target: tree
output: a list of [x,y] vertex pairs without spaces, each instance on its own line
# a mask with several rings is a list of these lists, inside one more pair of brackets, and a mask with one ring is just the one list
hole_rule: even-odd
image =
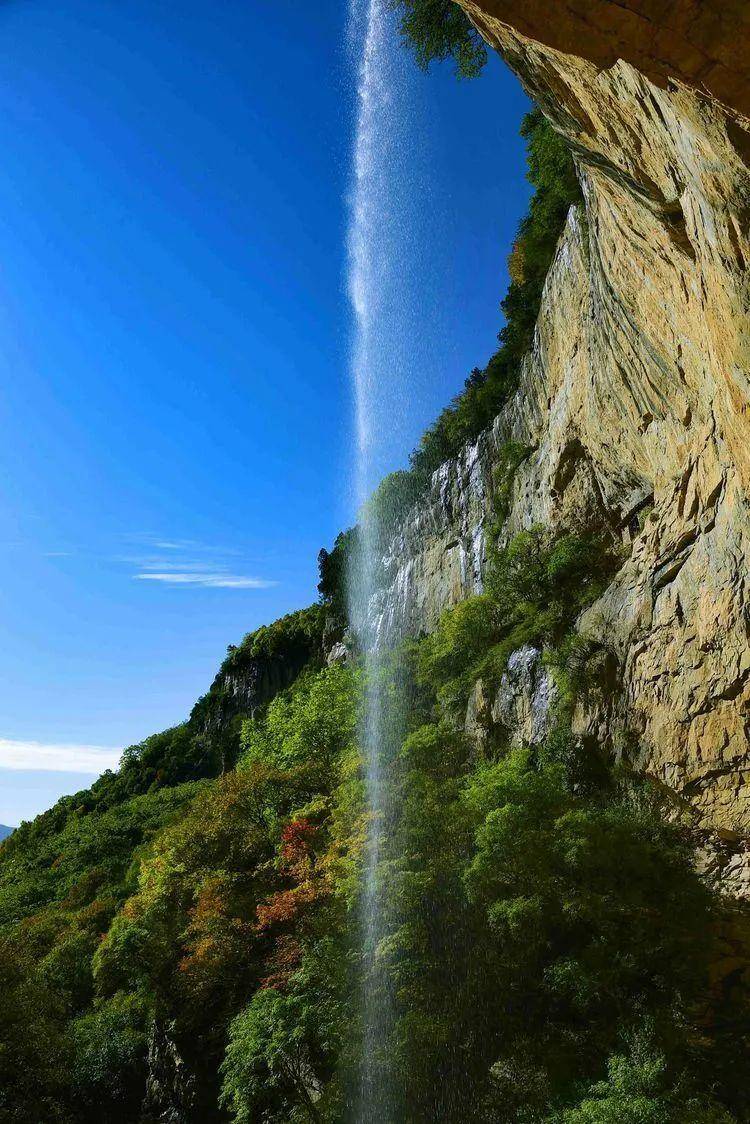
[[412,49],[419,66],[426,70],[433,60],[442,61],[451,58],[455,65],[457,75],[462,78],[473,78],[479,75],[487,60],[487,51],[484,42],[462,9],[451,0],[391,0],[391,7],[401,13],[400,28],[403,42]]
[[653,1048],[646,1029],[635,1036],[628,1054],[615,1054],[607,1062],[607,1078],[592,1085],[579,1104],[549,1118],[546,1124],[733,1124],[734,1118],[712,1098],[696,1095],[691,1091],[689,1080],[684,1074],[675,1079],[670,1075],[666,1057]]

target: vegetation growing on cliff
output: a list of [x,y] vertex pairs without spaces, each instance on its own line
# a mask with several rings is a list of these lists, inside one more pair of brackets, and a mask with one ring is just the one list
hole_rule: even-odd
[[[381,673],[394,714],[384,762],[389,817],[377,879],[387,928],[377,950],[377,979],[393,1014],[377,1058],[394,1091],[394,1118],[407,1124],[725,1124],[750,1120],[742,1063],[744,1008],[730,1020],[710,977],[724,907],[693,869],[691,839],[655,786],[616,767],[594,739],[576,740],[566,720],[588,670],[571,623],[600,593],[617,561],[611,542],[587,529],[554,537],[534,527],[492,551],[485,593],[446,613],[433,635],[394,654]],[[358,1001],[363,965],[357,935],[366,815],[357,733],[364,672],[356,664],[325,666],[323,637],[346,620],[346,562],[358,548],[356,528],[320,557],[320,603],[257,631],[230,650],[213,686],[185,723],[127,751],[121,768],[18,831],[0,853],[0,1124],[152,1124],[156,1120],[339,1124],[353,1115],[364,1035]],[[431,470],[486,425],[516,383],[519,362],[529,345],[543,280],[575,187],[568,155],[538,116],[527,125],[536,197],[513,253],[501,350],[432,427],[406,472],[387,478],[372,500],[371,514],[386,531],[419,493]],[[508,736],[475,740],[465,730],[466,700],[478,677],[495,687],[520,644],[539,648],[558,678],[559,702],[547,735],[530,746]],[[417,41],[423,62],[451,53],[465,70],[478,63],[465,19],[448,0],[404,0],[404,33]],[[512,472],[528,450],[507,446],[495,500],[502,520]],[[251,708],[236,687],[243,676],[268,677],[269,691]],[[722,1019],[730,1032],[717,1044]]]
[[578,614],[602,593],[616,567],[617,552],[610,540],[588,532],[570,533],[554,537],[538,526],[515,536],[502,550],[495,547],[483,594],[466,600],[444,614],[435,630],[421,644],[418,664],[421,677],[435,687],[441,700],[449,707],[465,706],[471,687],[481,677],[497,685],[511,653],[524,646],[549,647],[560,643]]
[[[527,176],[534,189],[528,212],[521,223],[508,262],[510,286],[501,306],[506,321],[499,334],[500,346],[484,368],[475,368],[467,377],[464,388],[425,433],[410,459],[410,486],[399,480],[399,490],[408,500],[427,483],[432,472],[490,424],[518,384],[521,362],[531,346],[544,283],[570,207],[582,201],[581,193],[569,147],[536,108],[522,121],[521,132],[527,144]],[[401,37],[423,69],[432,62],[453,58],[459,77],[477,77],[487,60],[486,45],[464,11],[452,0],[391,0],[391,7],[400,13]]]
[[522,362],[531,347],[544,284],[570,207],[581,200],[580,190],[569,149],[536,108],[524,118],[520,131],[527,142],[528,179],[535,188],[527,214],[521,222],[509,261],[510,285],[501,306],[506,321],[499,334],[500,346],[483,369],[475,368],[468,377],[463,390],[427,430],[411,457],[411,470],[420,481],[426,482],[439,465],[456,454],[466,442],[474,439],[491,423],[517,386]]
[[390,6],[400,13],[400,27],[403,40],[413,51],[418,64],[423,69],[427,69],[432,61],[444,61],[449,58],[453,60],[457,75],[462,78],[472,78],[478,76],[487,60],[487,49],[484,41],[461,9],[451,0],[390,0]]

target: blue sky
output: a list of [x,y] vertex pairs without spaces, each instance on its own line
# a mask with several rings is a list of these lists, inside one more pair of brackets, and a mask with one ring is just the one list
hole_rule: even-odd
[[[0,7],[0,35],[8,47],[0,57],[0,543],[0,822],[17,823],[85,784],[125,746],[182,719],[210,682],[228,644],[258,625],[315,599],[317,551],[352,519],[352,407],[348,368],[351,322],[346,290],[346,225],[354,108],[352,73],[344,45],[345,3],[227,0],[213,6],[188,0],[16,0]],[[409,388],[384,448],[384,470],[402,464],[421,431],[495,346],[508,250],[528,197],[518,125],[527,103],[515,80],[495,58],[479,82],[457,83],[447,65],[423,75],[405,58],[402,192],[394,192],[409,258]]]

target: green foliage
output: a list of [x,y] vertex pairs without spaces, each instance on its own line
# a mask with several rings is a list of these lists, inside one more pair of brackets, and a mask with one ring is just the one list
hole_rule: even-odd
[[420,678],[436,690],[439,698],[448,709],[464,705],[472,685],[482,676],[496,681],[505,669],[509,655],[524,645],[545,646],[561,643],[577,615],[602,593],[617,563],[617,553],[604,537],[588,533],[553,536],[538,527],[519,533],[503,548],[492,548],[486,578],[486,592],[459,604],[442,616],[435,631],[421,645],[418,661]]
[[335,1111],[339,1097],[335,1076],[345,1030],[342,1000],[346,994],[339,946],[329,938],[323,938],[310,950],[284,990],[269,988],[256,992],[249,1004],[230,1024],[223,1073],[222,1101],[238,1124],[248,1124],[259,1119],[280,1124],[328,1119],[330,1111]]
[[[511,283],[501,306],[506,320],[499,334],[500,346],[483,369],[474,368],[466,380],[464,388],[426,431],[410,457],[410,468],[385,477],[367,504],[361,519],[369,521],[368,534],[386,541],[428,485],[434,471],[487,428],[516,389],[522,362],[531,346],[545,280],[570,208],[582,201],[569,148],[537,109],[525,117],[520,130],[527,143],[528,178],[535,189],[527,213],[520,226],[509,264]],[[447,57],[454,34],[469,26],[462,11],[450,0],[395,0],[395,6],[404,8],[402,25],[423,60]],[[350,576],[355,572],[361,531],[357,526],[338,535],[332,551],[321,550],[318,558],[320,577],[319,590],[323,604],[340,623],[347,620]],[[530,450],[511,441],[499,454],[495,494],[496,517],[504,519],[514,472]]]
[[468,896],[485,911],[499,961],[503,958],[524,990],[526,1012],[539,1003],[544,1010],[583,1024],[576,1034],[577,1065],[588,1050],[598,1050],[607,1024],[618,1025],[639,1007],[668,1014],[676,996],[687,997],[698,975],[695,968],[706,955],[708,896],[691,868],[689,852],[678,831],[666,823],[647,789],[605,795],[605,799],[581,798],[569,788],[565,766],[554,760],[535,760],[530,750],[516,750],[499,762],[481,767],[469,781],[463,798],[476,824],[476,850],[465,876]]
[[553,638],[602,593],[618,561],[617,553],[607,538],[588,532],[575,533],[567,532],[554,537],[539,526],[515,535],[505,548],[494,550],[488,570],[487,588],[497,607],[499,615],[506,628],[533,618],[539,622],[528,627],[543,639]]
[[[143,1020],[131,1032],[123,1023],[127,1012],[134,1013],[130,1000],[118,1001],[119,1007],[94,1010],[94,979],[92,965],[101,941],[131,887],[133,859],[163,827],[178,816],[201,789],[200,783],[159,789],[112,806],[106,784],[65,800],[32,823],[23,825],[8,842],[0,867],[0,975],[3,961],[15,974],[2,982],[6,1016],[0,1022],[0,1121],[66,1120],[69,1105],[72,1120],[98,1122],[122,1120],[128,1092],[143,1073]],[[3,1058],[12,1070],[12,1079],[2,1077]],[[119,1069],[108,1065],[117,1056]],[[3,1117],[3,1096],[9,1108]],[[107,798],[96,800],[105,790]]]
[[292,661],[297,654],[308,660],[313,653],[320,650],[325,624],[325,613],[321,605],[315,604],[307,608],[288,614],[269,625],[260,627],[245,637],[239,646],[232,646],[219,672],[219,676],[236,673],[251,660],[267,660],[283,658]]
[[147,987],[168,1000],[188,1024],[193,1016],[202,1017],[201,1003],[208,999],[217,1005],[226,989],[232,990],[240,973],[249,970],[252,940],[244,923],[251,921],[262,889],[252,888],[254,868],[272,857],[274,832],[291,796],[284,782],[288,779],[276,770],[258,766],[246,772],[227,774],[210,786],[191,804],[185,815],[158,836],[140,862],[136,893],[126,901],[94,954],[93,965],[98,994],[107,997],[121,990],[133,992]]
[[[41,1120],[124,1121],[137,1119],[144,1094],[146,1043],[150,1022],[165,1009],[172,1010],[178,1036],[197,1030],[204,1036],[195,1061],[204,1084],[218,1096],[218,1073],[225,1025],[263,968],[270,939],[258,930],[256,913],[265,894],[279,884],[274,859],[284,821],[295,804],[306,805],[330,782],[337,751],[351,742],[352,717],[346,735],[342,670],[326,672],[327,692],[308,678],[300,689],[308,704],[288,702],[288,738],[297,741],[279,752],[279,760],[297,764],[287,769],[256,763],[211,784],[239,743],[240,714],[233,718],[224,687],[226,677],[259,667],[273,689],[319,658],[327,611],[318,604],[255,632],[230,653],[211,691],[195,708],[189,721],[125,750],[119,771],[106,773],[89,789],[65,798],[33,823],[23,824],[4,845],[0,859],[0,965],[7,954],[7,991],[14,1015],[0,1021],[0,1121]],[[270,735],[281,744],[281,706],[271,722]],[[213,1017],[206,1020],[204,1002],[213,1004]],[[326,730],[317,729],[316,717],[329,720]],[[3,1079],[3,1058],[14,1074]],[[311,735],[306,748],[302,729]]]
[[74,1021],[69,1032],[72,1046],[74,1096],[89,1117],[103,1122],[108,1120],[137,1119],[145,1076],[146,1040],[151,1014],[146,1000],[141,996],[119,992],[108,1001],[95,1007]]
[[60,1030],[61,1001],[35,974],[33,956],[18,935],[2,935],[0,939],[0,992],[2,996],[0,1007],[0,1123],[5,1124],[38,1124],[43,1121],[53,1124],[66,1124],[73,1119],[67,1112],[66,1072],[69,1061],[67,1044]]
[[357,718],[355,706],[353,672],[342,665],[335,665],[320,672],[302,676],[290,691],[278,695],[269,705],[263,718],[246,720],[242,727],[241,742],[243,752],[239,764],[241,769],[259,761],[271,763],[280,768],[289,768],[306,764],[319,766],[324,776],[329,775],[334,764],[353,744]]
[[495,604],[489,594],[470,598],[442,615],[434,632],[427,637],[419,649],[418,666],[421,680],[436,689],[439,697],[449,708],[464,701],[473,684],[479,676],[478,670],[497,641],[500,634]]
[[[685,1121],[730,1124],[731,1086],[719,1082],[702,1006],[718,907],[692,868],[690,846],[648,785],[606,769],[586,769],[581,748],[559,728],[542,746],[479,759],[460,726],[437,704],[436,691],[485,661],[505,627],[514,630],[520,605],[533,605],[552,637],[595,592],[608,552],[587,536],[547,537],[533,530],[498,552],[493,590],[446,616],[437,635],[381,661],[374,674],[386,714],[381,761],[386,811],[376,879],[384,923],[368,985],[387,1014],[376,1057],[393,1093],[393,1118],[420,1124],[484,1124]],[[242,730],[244,749],[238,770],[179,789],[159,788],[115,807],[70,814],[54,830],[27,828],[3,877],[9,887],[42,880],[21,921],[9,897],[0,952],[0,980],[11,1000],[0,1019],[0,1121],[135,1121],[144,1092],[147,1043],[154,1020],[164,1023],[200,1098],[191,1121],[341,1122],[356,1106],[363,1029],[360,1020],[362,951],[358,946],[362,857],[367,820],[356,737],[361,699],[374,685],[352,668],[336,666],[306,673]],[[650,1029],[645,1046],[633,1034],[638,1026]]]
[[401,470],[392,473],[384,477],[368,501],[361,515],[362,521],[366,523],[375,542],[386,544],[398,529],[403,519],[419,497],[422,489],[419,480],[413,473]]
[[[15,832],[0,851],[0,1124],[129,1124],[142,1118],[149,1041],[165,1025],[196,1098],[185,1124],[312,1122],[338,1124],[358,1111],[364,1034],[361,997],[371,993],[383,1026],[373,1053],[392,1098],[391,1117],[412,1124],[726,1124],[750,1119],[743,1084],[745,1000],[707,999],[714,945],[724,908],[694,872],[690,841],[651,785],[610,767],[599,747],[579,744],[565,721],[604,654],[572,630],[576,617],[601,594],[619,560],[609,540],[584,529],[555,536],[535,527],[498,546],[515,473],[530,449],[510,441],[499,451],[486,592],[445,613],[434,633],[365,669],[323,665],[324,640],[342,629],[363,528],[383,545],[440,464],[488,425],[513,391],[532,338],[543,286],[569,207],[580,199],[569,151],[536,110],[524,121],[533,198],[511,255],[500,348],[430,428],[405,471],[386,477],[362,512],[363,525],[339,535],[331,552],[320,552],[320,603],[253,632],[229,651],[217,678],[186,722],[126,750],[120,768]],[[509,751],[510,738],[478,750],[462,729],[466,700],[478,677],[497,681],[511,652],[527,643],[542,649],[558,683],[557,723],[543,744]],[[421,65],[450,56],[465,77],[482,69],[485,48],[453,0],[393,0]],[[372,961],[362,950],[362,861],[373,818],[366,802],[358,735],[363,698],[380,701],[381,814],[375,887],[382,924]],[[237,700],[233,682],[246,675],[269,686],[252,719]]]
[[220,761],[214,745],[208,740],[197,735],[189,723],[184,724],[152,736],[124,751],[118,772],[92,786],[99,800],[114,804],[139,793],[147,792],[158,787],[169,787],[215,775],[220,770]]
[[97,903],[113,902],[123,891],[128,869],[138,848],[181,811],[200,788],[198,784],[187,784],[135,797],[116,806],[99,808],[88,792],[64,799],[50,811],[31,823],[23,824],[6,845],[0,870],[0,926],[15,922],[54,903],[58,913],[73,914],[92,912],[93,927],[99,923]]
[[732,1124],[734,1118],[711,1097],[696,1095],[688,1075],[682,1073],[677,1080],[671,1079],[666,1057],[654,1049],[644,1033],[634,1036],[630,1054],[615,1054],[607,1062],[607,1078],[594,1084],[587,1092],[580,1104],[548,1118],[547,1124]]
[[[205,787],[179,820],[158,835],[140,860],[136,890],[122,906],[92,958],[97,994],[103,1002],[124,993],[137,995],[167,1012],[182,1054],[218,1097],[218,1075],[228,1031],[246,1046],[258,1009],[270,1018],[267,997],[283,989],[265,1047],[272,1052],[293,1012],[305,1008],[304,996],[332,981],[333,953],[323,964],[323,945],[305,952],[307,925],[319,932],[324,913],[323,937],[329,946],[343,930],[332,887],[335,870],[344,889],[352,871],[345,854],[347,842],[335,824],[342,808],[356,816],[357,800],[349,775],[357,708],[357,677],[349,670],[337,666],[304,676],[269,705],[265,717],[247,723],[243,736],[246,748],[239,768]],[[236,1048],[225,1068],[225,1099],[239,1110],[245,1095],[237,1083],[251,1071],[240,1063]],[[327,1078],[325,1043],[311,1056]],[[244,1021],[232,1023],[254,995],[259,996]],[[308,1013],[310,1028],[321,1020],[322,1007]],[[281,1084],[267,1096],[282,1098]]]
[[531,447],[512,441],[507,441],[498,451],[493,478],[493,508],[497,527],[501,527],[508,515],[514,478],[519,467],[528,457],[532,451]]
[[387,874],[382,893],[389,931],[380,944],[380,959],[390,974],[396,1006],[394,1035],[388,1066],[400,1095],[398,1119],[451,1122],[540,1120],[558,1104],[578,1103],[580,1081],[599,1074],[629,1028],[648,1018],[660,1050],[679,1068],[692,1050],[690,1033],[711,953],[712,900],[692,868],[690,849],[679,828],[669,824],[648,785],[607,777],[603,785],[580,788],[567,756],[560,760],[558,739],[535,751],[517,750],[496,761],[474,763],[462,734],[446,724],[425,724],[409,735],[391,770],[399,795],[399,816],[382,863]]
[[443,61],[449,58],[453,60],[457,75],[462,78],[472,78],[478,76],[487,60],[487,51],[484,42],[463,11],[451,0],[390,0],[390,6],[401,14],[400,26],[403,43],[413,50],[418,65],[425,71],[433,60]]
[[321,666],[323,654],[323,638],[331,623],[330,606],[319,603],[287,615],[246,635],[239,645],[231,645],[210,689],[194,706],[188,725],[199,745],[207,744],[211,747],[217,767],[205,775],[214,775],[236,762],[240,746],[239,738],[246,694],[237,691],[238,681],[247,685],[254,697],[253,707],[263,706],[280,690],[289,685],[307,667]]
[[354,527],[338,534],[331,552],[321,548],[318,557],[319,580],[318,589],[322,602],[337,622],[342,623],[348,619],[350,587],[349,582],[352,574],[356,568],[356,556],[360,543],[360,531],[358,527]]
[[296,1109],[301,1108],[304,1118],[310,1119],[310,1044],[315,1038],[315,1012],[300,1007],[297,997],[280,993],[274,989],[258,991],[248,1006],[231,1024],[224,1068],[223,1100],[240,1124],[251,1124],[259,1115],[266,1120],[299,1119]]

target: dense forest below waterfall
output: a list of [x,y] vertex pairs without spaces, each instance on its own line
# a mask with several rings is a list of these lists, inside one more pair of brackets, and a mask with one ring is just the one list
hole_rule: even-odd
[[[748,1016],[732,990],[718,987],[714,967],[723,935],[737,911],[695,871],[693,828],[663,786],[615,761],[595,737],[574,737],[570,717],[581,695],[611,691],[609,653],[578,636],[574,622],[600,595],[624,560],[623,538],[601,524],[507,534],[507,503],[514,476],[529,450],[509,442],[498,457],[484,591],[444,613],[435,632],[395,647],[378,671],[389,710],[382,764],[387,796],[377,887],[385,927],[371,984],[392,1008],[391,1030],[373,1061],[393,1095],[392,1119],[405,1122],[579,1124],[728,1124],[750,1120],[746,1043]],[[0,849],[0,1123],[5,1124],[154,1124],[158,1122],[338,1122],[352,1117],[360,1094],[362,952],[357,937],[367,816],[358,731],[366,674],[346,625],[347,572],[358,541],[355,528],[320,556],[320,601],[252,633],[230,650],[214,682],[185,723],[126,750],[120,768],[16,830]],[[441,464],[482,431],[512,394],[532,337],[544,282],[568,213],[582,201],[570,153],[538,111],[523,123],[534,195],[512,251],[499,348],[426,433],[407,470],[386,478],[364,514],[386,539]],[[531,653],[549,685],[549,707],[535,739],[520,744],[507,724],[472,722],[478,690],[497,689],[517,653]],[[466,77],[481,69],[484,47],[450,0],[401,0],[404,32],[423,63],[452,55]]]

